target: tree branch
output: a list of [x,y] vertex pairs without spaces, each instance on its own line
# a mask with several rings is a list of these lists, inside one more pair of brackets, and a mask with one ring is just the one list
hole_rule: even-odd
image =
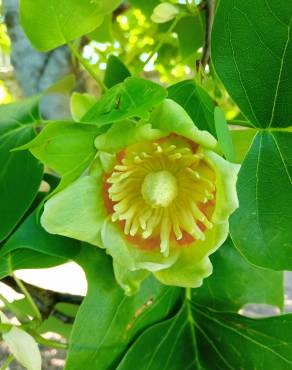
[[215,13],[216,1],[214,0],[206,0],[206,1],[205,5],[203,9],[205,10],[206,14],[205,39],[203,48],[203,52],[201,60],[201,65],[204,67],[209,63],[211,51],[211,35],[212,29]]
[[130,8],[130,4],[126,3],[122,3],[113,13],[112,18],[114,22],[118,16],[123,14],[124,13]]
[[[34,300],[41,314],[43,319],[45,319],[52,315],[57,318],[66,323],[71,323],[75,320],[73,318],[55,309],[55,305],[58,303],[66,303],[80,305],[83,299],[82,296],[66,294],[40,288],[30,284],[25,283],[26,288]],[[22,293],[19,288],[15,281],[11,276],[7,276],[0,281],[9,286],[17,292]]]

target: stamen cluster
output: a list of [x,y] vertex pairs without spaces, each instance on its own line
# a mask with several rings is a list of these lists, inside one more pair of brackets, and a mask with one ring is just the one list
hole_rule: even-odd
[[[118,159],[113,171],[107,179],[107,196],[112,204],[112,222],[119,221],[125,234],[134,241],[140,239],[151,241],[151,239],[160,239],[156,245],[164,255],[168,256],[170,248],[186,245],[195,241],[205,239],[205,230],[212,228],[211,218],[214,207],[216,193],[214,172],[208,164],[200,147],[190,143],[187,139],[170,136],[157,142],[138,144],[133,145],[117,155]],[[137,242],[138,247],[144,244]]]

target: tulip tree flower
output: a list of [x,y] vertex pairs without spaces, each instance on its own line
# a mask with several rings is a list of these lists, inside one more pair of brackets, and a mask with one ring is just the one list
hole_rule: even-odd
[[216,250],[225,240],[228,234],[228,217],[238,206],[236,184],[238,165],[231,164],[220,156],[216,139],[210,134],[197,128],[181,106],[168,99],[153,112],[149,121],[136,124],[131,121],[114,123],[109,130],[96,138],[97,157],[86,175],[76,181],[47,201],[41,220],[43,227],[49,232],[71,237],[84,241],[105,249],[112,256],[115,275],[118,282],[129,295],[138,288],[141,281],[151,272],[163,284],[186,287],[199,287],[203,279],[211,274],[212,266],[208,256]]

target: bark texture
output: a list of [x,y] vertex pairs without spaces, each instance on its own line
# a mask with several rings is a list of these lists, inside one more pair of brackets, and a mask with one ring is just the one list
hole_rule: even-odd
[[[3,0],[5,20],[9,36],[11,40],[11,62],[15,70],[16,78],[23,92],[23,96],[28,96],[35,95],[44,90],[74,70],[71,62],[71,54],[68,48],[64,46],[47,53],[42,53],[35,50],[26,36],[19,22],[19,0]],[[68,98],[53,96],[45,97],[45,104],[42,104],[42,113],[44,117],[48,119],[59,118],[63,118],[67,117],[69,113],[68,108]]]

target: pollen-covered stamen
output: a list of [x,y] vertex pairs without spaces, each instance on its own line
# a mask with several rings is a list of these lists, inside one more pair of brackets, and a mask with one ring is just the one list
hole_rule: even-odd
[[158,209],[155,209],[151,217],[149,218],[147,224],[146,222],[146,227],[142,234],[142,237],[146,239],[150,237],[153,233],[154,228],[158,226],[161,222],[161,220],[163,215],[163,211],[164,210],[156,208]]
[[183,244],[185,240],[192,241],[205,239],[204,231],[209,229],[213,226],[210,220],[210,213],[203,211],[215,198],[215,174],[204,159],[203,153],[197,150],[195,154],[186,139],[176,137],[174,140],[170,137],[160,142],[142,144],[127,148],[123,157],[116,165],[111,175],[106,181],[110,185],[107,191],[108,197],[113,203],[112,220],[122,222],[124,233],[130,237],[138,236],[143,239],[160,238],[160,250],[164,255],[168,255],[169,249]]
[[151,172],[147,174],[143,181],[142,187],[141,189],[142,195],[146,203],[152,207],[167,207],[174,199],[177,195],[178,191],[177,186],[177,182],[175,178],[171,172],[163,170],[164,171]]

